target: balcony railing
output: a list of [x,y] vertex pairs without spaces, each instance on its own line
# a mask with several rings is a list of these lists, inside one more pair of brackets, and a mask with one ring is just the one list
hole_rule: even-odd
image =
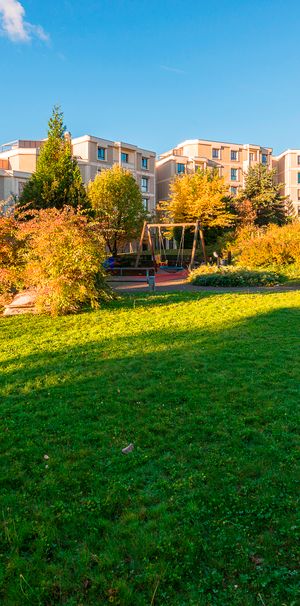
[[0,148],[0,153],[5,152],[11,151],[12,149],[25,148],[35,149],[40,148],[43,142],[39,140],[15,140],[1,145]]

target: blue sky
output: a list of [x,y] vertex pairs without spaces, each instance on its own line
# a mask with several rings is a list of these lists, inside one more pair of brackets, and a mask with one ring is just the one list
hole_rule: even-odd
[[110,139],[127,141],[158,152],[165,151],[185,139],[200,138],[239,142],[250,142],[273,147],[276,154],[288,147],[300,147],[300,94],[299,46],[300,2],[295,0],[227,0],[186,2],[182,0],[29,0],[0,0],[0,50],[1,56],[0,143],[17,138],[38,138],[46,136],[47,122],[54,103],[62,105],[66,124],[73,136],[91,134]]

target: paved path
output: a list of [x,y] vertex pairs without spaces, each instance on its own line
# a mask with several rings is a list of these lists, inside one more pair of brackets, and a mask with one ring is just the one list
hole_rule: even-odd
[[[270,293],[277,292],[283,292],[300,291],[300,285],[285,286],[281,285],[272,287],[234,287],[228,288],[224,287],[196,286],[189,283],[184,279],[168,279],[166,276],[166,280],[157,282],[155,291],[158,293],[167,292],[204,292],[227,293],[255,293],[266,292]],[[142,277],[140,282],[137,280],[129,283],[128,278],[124,280],[120,279],[111,281],[110,284],[115,291],[122,293],[127,293],[131,294],[140,293],[147,293],[151,292],[147,283]]]

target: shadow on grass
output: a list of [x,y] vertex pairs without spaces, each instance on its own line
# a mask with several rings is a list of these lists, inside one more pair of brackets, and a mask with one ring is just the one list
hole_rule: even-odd
[[187,291],[168,291],[152,293],[148,292],[127,292],[117,291],[116,294],[120,297],[115,301],[106,305],[109,306],[119,306],[120,304],[125,307],[130,306],[133,300],[137,300],[144,305],[153,305],[157,304],[166,305],[175,304],[190,300],[193,301],[214,297],[218,298],[224,296],[238,295],[239,296],[274,296],[274,294],[281,294],[281,291],[271,288],[273,287],[258,287],[256,291],[254,287],[247,288],[246,286],[242,291],[237,287],[235,290],[234,287],[221,289],[219,286],[219,290],[207,287],[203,290],[199,286],[199,290]]
[[[125,606],[150,604],[157,585],[156,604],[189,605],[257,605],[259,593],[268,606],[297,600],[297,551],[296,498],[293,480],[297,472],[296,452],[299,393],[299,311],[284,308],[250,318],[221,330],[168,328],[119,337],[111,349],[101,340],[50,352],[19,356],[20,367],[8,367],[0,382],[4,426],[2,456],[3,565],[2,602],[6,606],[68,604],[103,604],[113,602]],[[132,454],[124,457],[120,450],[131,441],[136,445]],[[171,304],[182,302],[182,294],[169,293]],[[196,300],[188,292],[184,299]]]

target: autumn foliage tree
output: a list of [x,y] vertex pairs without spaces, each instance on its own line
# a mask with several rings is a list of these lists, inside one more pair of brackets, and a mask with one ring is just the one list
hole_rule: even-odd
[[55,209],[47,209],[34,212],[31,219],[24,222],[19,222],[19,236],[26,240],[26,246],[25,263],[22,274],[24,285],[36,289],[37,295],[37,310],[49,312],[54,315],[76,312],[84,305],[97,307],[100,300],[110,298],[110,292],[105,283],[105,273],[102,265],[104,258],[104,242],[97,226],[88,221],[87,217],[77,213],[70,207],[65,207],[61,210]]
[[142,201],[142,196],[138,185],[131,172],[125,170],[118,165],[114,165],[113,167],[104,171],[97,175],[94,181],[90,182],[87,189],[89,200],[101,227],[106,244],[111,254],[116,255],[126,244],[139,235],[142,224],[146,216]]
[[19,231],[19,225],[14,216],[10,216],[0,215],[0,306],[3,305],[22,284],[23,255],[26,239]]
[[195,173],[175,177],[170,187],[170,199],[160,204],[160,208],[164,213],[168,220],[176,222],[193,222],[199,219],[202,228],[221,227],[227,227],[233,222],[233,215],[229,212],[226,201],[228,197],[228,188],[225,184],[224,179],[218,175],[217,171],[205,170],[199,170]]
[[272,224],[261,228],[253,226],[246,226],[242,229],[238,231],[236,239],[232,246],[233,253],[237,261],[242,265],[253,268],[274,265],[281,267],[294,264],[300,267],[300,221],[295,221],[283,226]]

